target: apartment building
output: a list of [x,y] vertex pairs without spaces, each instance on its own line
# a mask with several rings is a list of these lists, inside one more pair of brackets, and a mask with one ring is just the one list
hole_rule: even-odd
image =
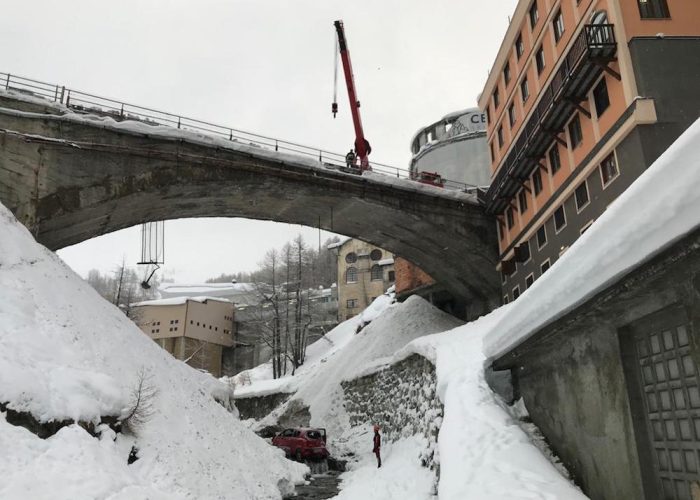
[[206,297],[183,297],[148,301],[132,304],[131,317],[141,330],[177,359],[184,361],[194,368],[205,370],[217,377],[222,376],[222,361],[224,350],[232,350],[234,343],[234,304],[225,299]]
[[700,115],[700,2],[683,0],[520,0],[478,103],[487,116],[487,137],[491,162],[491,186],[482,199],[488,213],[496,215],[499,234],[499,259],[504,303],[515,299],[536,280],[569,248],[625,189]]
[[385,250],[365,242],[354,239],[346,239],[340,242],[329,245],[328,249],[334,250],[337,257],[338,281],[337,289],[338,297],[338,321],[344,321],[360,313],[377,297],[383,294],[395,282],[394,263],[393,255]]

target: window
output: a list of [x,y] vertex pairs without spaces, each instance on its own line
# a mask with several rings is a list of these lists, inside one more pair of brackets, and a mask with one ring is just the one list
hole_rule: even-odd
[[353,252],[349,252],[345,257],[346,264],[347,263],[355,263],[357,260],[357,254]]
[[619,172],[614,153],[612,153],[604,159],[600,166],[601,174],[602,179],[604,188],[606,186],[619,175]]
[[513,300],[515,300],[519,297],[520,293],[520,289],[519,286],[517,286],[512,290]]
[[527,203],[527,194],[525,189],[522,189],[518,194],[520,214],[521,212],[521,214],[527,211],[528,206]]
[[496,89],[493,94],[494,109],[497,110],[499,106],[500,102],[499,94],[499,90],[497,89]]
[[505,284],[506,280],[506,273],[501,268],[501,278],[502,284]]
[[527,79],[526,77],[525,79],[523,79],[520,86],[521,90],[521,94],[523,102],[526,102],[529,97],[529,91]]
[[564,207],[562,204],[555,212],[554,215],[554,220],[555,230],[557,233],[566,226],[566,219]]
[[561,162],[558,147],[556,143],[549,152],[550,169],[553,176],[559,171],[561,167]]
[[513,103],[509,106],[508,110],[509,122],[511,127],[515,124],[516,118],[514,103]]
[[390,282],[394,282],[395,280],[395,270],[394,272],[393,270],[388,272],[388,278]]
[[670,18],[670,12],[666,0],[638,0],[638,4],[640,15],[642,19],[647,19]]
[[538,75],[541,74],[545,67],[545,61],[544,50],[542,46],[540,46],[536,53],[535,60],[536,60],[536,64]]
[[524,46],[522,36],[522,34],[519,34],[517,38],[515,43],[516,53],[518,60],[521,58],[524,53]]
[[575,198],[577,210],[580,211],[589,204],[589,195],[587,186],[587,182],[585,180],[575,191]]
[[526,277],[526,289],[530,288],[534,282],[534,274],[531,273],[531,274]]
[[499,217],[497,227],[499,240],[503,240],[505,236],[505,232],[504,229],[505,229],[502,222]]
[[357,281],[357,269],[353,267],[349,267],[346,271],[346,283],[356,283]]
[[493,146],[493,142],[489,143],[489,149],[491,162],[493,163],[495,160]]
[[535,196],[539,195],[543,188],[541,173],[539,167],[532,176],[532,182],[534,190]]
[[486,110],[487,125],[491,123],[490,112],[490,106],[487,105]]
[[377,265],[373,265],[371,269],[371,280],[383,280],[383,272],[381,266]]
[[556,43],[561,39],[564,32],[564,22],[562,14],[560,9],[555,16],[553,20],[553,27]]
[[573,120],[569,123],[568,127],[570,138],[571,148],[574,149],[580,145],[582,141],[582,133],[579,115],[577,114]]
[[506,87],[508,85],[511,79],[510,67],[509,62],[506,62],[506,64],[503,70],[503,74]]
[[194,323],[192,319],[190,322],[191,325]]
[[547,241],[547,237],[545,225],[544,224],[538,229],[537,234],[537,239],[538,249],[542,248],[546,245]]
[[538,10],[537,1],[535,1],[530,8],[529,12],[529,16],[530,24],[531,28],[534,28],[537,23],[539,17],[538,12]]
[[178,324],[179,322],[179,320],[177,319],[173,321],[175,322],[173,323]]
[[501,148],[502,147],[504,142],[503,133],[503,127],[501,126],[500,125],[497,132],[498,138],[499,148]]
[[512,229],[514,225],[514,217],[513,208],[509,207],[507,211],[507,221],[508,229]]
[[526,263],[531,259],[531,255],[529,241],[527,240],[514,248],[514,255],[516,262]]
[[596,86],[593,91],[594,102],[597,116],[600,117],[609,106],[610,105],[610,101],[605,77],[603,77],[600,82]]
[[503,303],[504,305],[509,303],[509,299],[507,294],[505,295],[504,295],[503,299]]
[[352,308],[356,308],[358,305],[358,300],[356,299],[348,299],[346,303],[347,308],[352,309]]
[[542,263],[540,267],[541,270],[541,274],[544,274],[550,267],[550,260],[548,259]]

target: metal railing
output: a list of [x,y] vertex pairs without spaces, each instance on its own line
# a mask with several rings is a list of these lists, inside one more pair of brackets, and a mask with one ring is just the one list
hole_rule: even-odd
[[[62,104],[75,112],[85,114],[97,114],[111,117],[118,121],[134,120],[153,125],[163,125],[185,130],[200,132],[244,144],[281,152],[301,155],[316,159],[322,164],[335,169],[342,169],[346,167],[345,155],[332,152],[317,148],[203,121],[95,95],[60,85],[52,84],[8,73],[0,72],[0,89],[38,97]],[[397,178],[413,180],[407,170],[376,162],[370,162],[372,171]],[[477,188],[462,182],[444,179],[444,187],[469,192]]]

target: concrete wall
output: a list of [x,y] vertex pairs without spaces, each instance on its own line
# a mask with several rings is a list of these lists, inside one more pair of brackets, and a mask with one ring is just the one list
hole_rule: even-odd
[[[651,461],[653,451],[645,442],[645,430],[634,424],[641,416],[632,410],[631,399],[640,397],[630,392],[630,375],[623,365],[625,354],[621,340],[631,322],[675,305],[685,309],[695,325],[700,324],[700,232],[695,232],[629,274],[575,310],[538,332],[529,340],[494,362],[495,369],[510,369],[519,395],[523,397],[532,418],[587,495],[594,500],[611,499],[657,499],[656,493],[643,485],[651,475],[646,465]],[[700,337],[696,325],[692,334],[696,364],[700,357]]]
[[352,426],[369,426],[377,423],[381,428],[385,440],[393,441],[417,434],[425,436],[429,444],[420,457],[425,465],[434,469],[438,467],[434,455],[437,448],[437,439],[443,414],[443,407],[436,393],[436,376],[434,367],[430,361],[418,355],[413,355],[407,359],[373,374],[341,383],[345,393],[345,407]]

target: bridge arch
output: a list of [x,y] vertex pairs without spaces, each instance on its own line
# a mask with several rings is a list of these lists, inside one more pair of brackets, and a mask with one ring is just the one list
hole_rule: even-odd
[[252,147],[231,148],[196,134],[163,131],[163,127],[135,126],[97,117],[51,114],[17,104],[12,110],[4,98],[0,110],[0,199],[35,235],[38,241],[55,250],[107,233],[149,221],[199,217],[239,217],[299,224],[323,229],[367,241],[403,257],[421,267],[469,305],[468,316],[476,316],[496,306],[500,295],[496,265],[497,251],[495,225],[473,198],[409,182],[374,175],[358,176],[323,168],[323,164],[297,156],[272,154]]

